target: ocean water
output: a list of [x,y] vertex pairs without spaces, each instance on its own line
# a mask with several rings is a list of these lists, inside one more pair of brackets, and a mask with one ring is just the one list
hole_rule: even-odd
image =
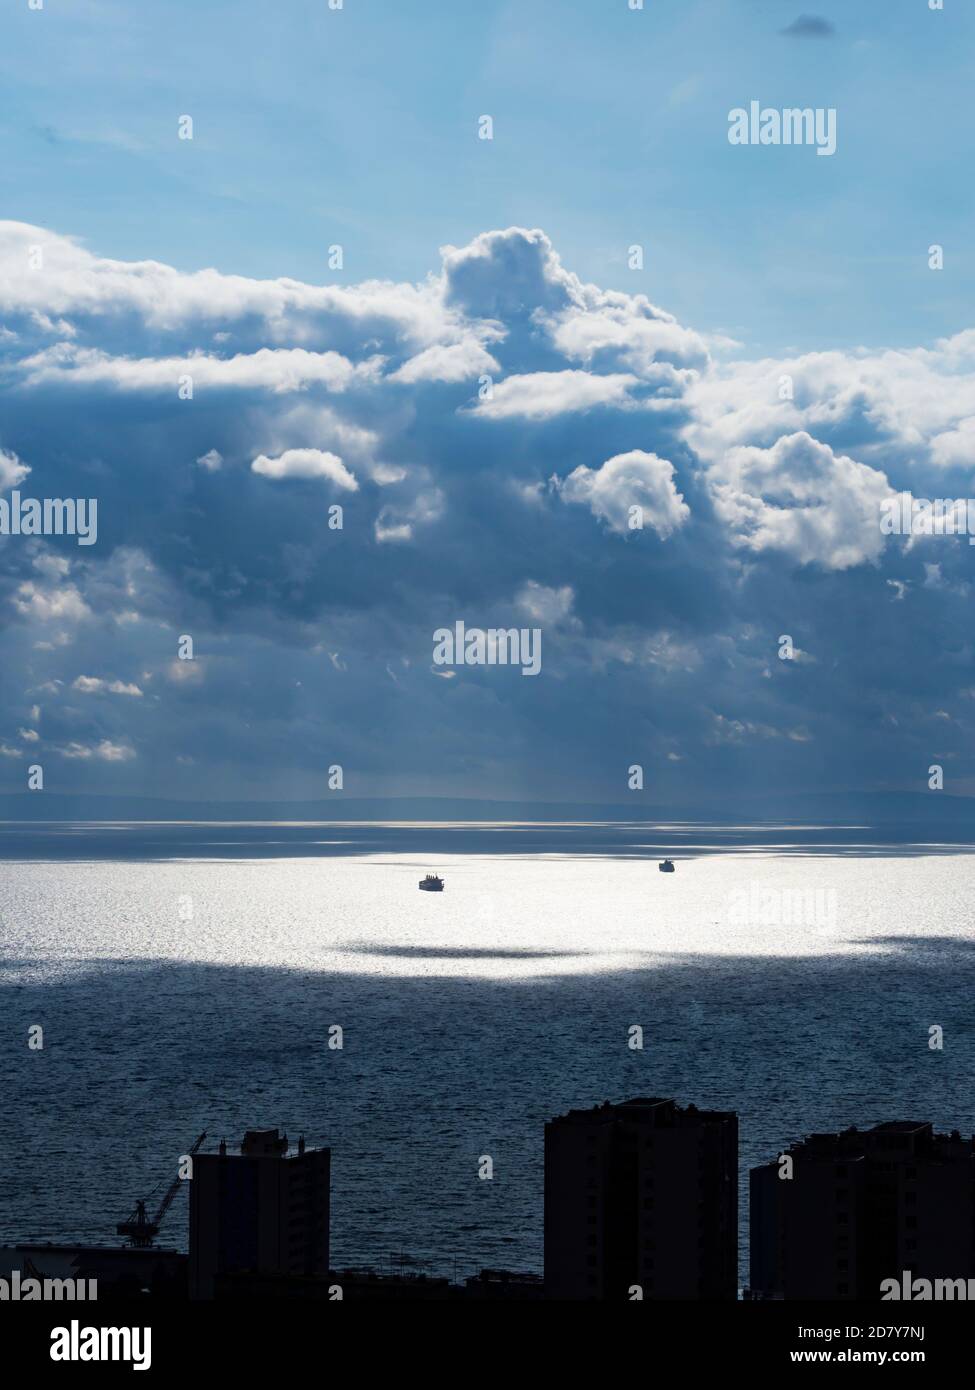
[[[138,1197],[160,1196],[198,1132],[236,1144],[246,1128],[275,1126],[333,1148],[332,1251],[335,1264],[406,1264],[461,1276],[485,1266],[542,1269],[542,1156],[545,1119],[602,1100],[654,1094],[740,1114],[743,1278],[745,1274],[747,1168],[811,1131],[906,1118],[975,1131],[973,845],[884,842],[862,827],[276,825],[6,826],[0,828],[0,1239],[109,1240]],[[187,1205],[181,1193],[164,1223],[164,1243],[185,1247]],[[419,893],[416,881],[430,869],[446,878],[444,894]],[[28,1048],[28,1029],[43,1026],[44,1050]],[[493,1157],[493,1181],[477,1177],[482,1155]],[[657,872],[663,852],[676,858],[676,874]],[[342,1050],[327,1045],[334,1024],[343,1030]],[[931,1026],[943,1028],[943,1048],[929,1047]],[[635,1024],[642,1029],[642,1050],[627,1046]]]

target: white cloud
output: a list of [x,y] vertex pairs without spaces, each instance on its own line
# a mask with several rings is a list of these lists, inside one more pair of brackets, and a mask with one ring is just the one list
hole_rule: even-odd
[[166,675],[173,684],[190,686],[202,683],[204,676],[204,664],[198,657],[192,660],[182,660],[175,657],[166,668]]
[[358,484],[354,476],[345,466],[338,456],[330,452],[312,448],[296,448],[286,450],[275,459],[262,454],[252,461],[251,469],[256,473],[274,480],[291,479],[322,479],[330,481],[343,490],[358,491]]
[[13,453],[0,448],[0,492],[17,486],[32,470]]
[[802,564],[816,563],[827,569],[842,570],[879,558],[885,540],[880,528],[881,503],[894,494],[884,474],[845,456],[836,456],[830,448],[801,431],[781,438],[772,448],[734,447],[709,474],[716,515],[729,526],[734,544],[754,552],[781,551]]
[[14,606],[23,617],[44,621],[80,620],[90,616],[90,609],[75,586],[69,585],[62,588],[39,586],[32,581],[26,581],[19,585],[13,599]]
[[542,585],[530,579],[522,588],[516,596],[516,606],[529,621],[555,627],[563,622],[570,616],[574,600],[574,592],[571,586],[567,585],[556,588]]
[[[708,358],[706,345],[699,334],[683,327],[671,316],[651,305],[644,295],[631,296],[615,292],[599,292],[591,289],[584,303],[564,312],[551,321],[550,329],[554,345],[568,357],[591,364],[599,357],[611,354],[618,364],[646,377],[663,363],[704,366]],[[665,379],[672,382],[685,384],[693,380],[695,374],[687,370]]]
[[212,473],[220,470],[223,463],[223,456],[215,449],[211,449],[196,459],[196,463],[205,470]]
[[[417,286],[372,280],[350,287],[306,284],[292,279],[255,280],[207,269],[189,274],[155,261],[127,262],[100,257],[85,250],[75,239],[18,221],[0,221],[0,311],[8,316],[36,311],[49,315],[87,316],[104,321],[134,316],[155,331],[178,332],[195,325],[206,326],[211,335],[233,321],[261,321],[263,338],[272,342],[309,340],[329,324],[349,324],[362,335],[385,328],[420,348],[446,339],[455,328],[457,316],[444,305],[441,284],[432,280]],[[44,246],[44,274],[24,274],[30,246]]]
[[481,374],[492,374],[500,371],[499,364],[479,342],[472,338],[466,338],[463,342],[432,346],[411,358],[390,376],[390,380],[410,384],[421,382],[455,383],[466,380],[476,380]]
[[819,352],[788,358],[722,363],[688,381],[684,400],[692,414],[683,436],[705,461],[719,460],[726,449],[742,444],[770,447],[781,436],[803,430],[856,450],[869,461],[889,465],[894,457],[911,468],[919,461],[942,465],[975,463],[971,435],[975,406],[975,330],[937,341],[936,347],[879,351]]
[[492,398],[481,400],[474,413],[494,419],[518,417],[542,421],[566,413],[586,410],[596,406],[633,406],[627,394],[630,387],[637,384],[637,377],[627,374],[596,375],[582,370],[569,369],[555,372],[540,372],[511,376],[494,385]]
[[440,519],[445,510],[445,500],[442,492],[437,488],[420,493],[408,504],[391,504],[382,508],[374,524],[374,533],[377,542],[406,542],[413,539],[415,526],[427,524]]
[[972,467],[975,463],[975,415],[960,420],[956,428],[938,434],[931,440],[931,459],[934,464],[945,467],[952,466]]
[[95,755],[105,761],[126,761],[136,757],[135,750],[128,745],[115,743],[105,738],[95,748]]
[[674,485],[674,464],[653,454],[638,449],[612,457],[596,470],[583,466],[577,468],[563,480],[553,479],[564,502],[588,504],[594,516],[605,521],[612,530],[622,534],[631,533],[631,508],[640,507],[642,514],[642,525],[652,527],[663,540],[687,521],[691,511]]
[[321,385],[332,391],[344,391],[356,378],[369,379],[378,374],[379,362],[374,358],[357,366],[336,351],[313,352],[303,348],[260,349],[256,352],[223,358],[196,353],[181,357],[135,358],[110,356],[99,350],[60,344],[23,359],[20,365],[29,386],[55,381],[84,385],[110,385],[126,391],[176,391],[182,377],[192,377],[194,391],[208,388],[263,389],[280,394],[300,391],[311,385]]
[[108,739],[103,739],[97,744],[93,745],[72,741],[56,750],[65,758],[71,760],[89,760],[93,758],[103,761],[113,762],[128,761],[136,756],[135,751],[130,745],[112,742]]
[[111,681],[100,678],[84,676],[78,676],[73,683],[73,688],[82,693],[110,693],[134,697],[140,697],[144,694],[137,685],[116,680]]

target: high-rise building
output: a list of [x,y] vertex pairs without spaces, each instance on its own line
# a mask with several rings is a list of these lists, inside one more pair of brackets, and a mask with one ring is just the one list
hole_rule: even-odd
[[682,1109],[671,1099],[637,1099],[570,1112],[547,1123],[545,1130],[544,1263],[546,1298],[583,1300],[735,1299],[737,1295],[737,1199],[738,1127],[735,1113],[702,1111],[691,1105]]
[[329,1271],[330,1149],[306,1150],[303,1139],[299,1139],[296,1154],[288,1155],[288,1139],[275,1130],[247,1131],[238,1155],[229,1153],[223,1141],[217,1154],[196,1154],[190,1186],[190,1232],[189,1269],[190,1297],[212,1298],[216,1276],[241,1270],[262,1274],[316,1275]]
[[864,1131],[852,1128],[837,1134],[815,1134],[789,1148],[778,1160],[750,1170],[750,1286],[754,1296],[790,1299],[878,1300],[883,1279],[900,1279],[905,1272],[929,1280],[975,1277],[975,1140],[935,1134],[931,1124],[907,1121],[881,1124]]

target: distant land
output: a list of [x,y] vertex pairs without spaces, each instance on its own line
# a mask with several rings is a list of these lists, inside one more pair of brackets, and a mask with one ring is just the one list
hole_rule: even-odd
[[378,821],[487,822],[632,821],[653,823],[678,821],[732,825],[752,820],[788,823],[936,826],[975,836],[975,798],[951,796],[943,792],[860,792],[748,795],[706,804],[683,805],[654,803],[642,795],[614,804],[583,802],[545,802],[444,797],[350,797],[340,791],[314,801],[191,801],[117,795],[67,794],[45,791],[0,794],[0,820],[17,822],[112,821]]

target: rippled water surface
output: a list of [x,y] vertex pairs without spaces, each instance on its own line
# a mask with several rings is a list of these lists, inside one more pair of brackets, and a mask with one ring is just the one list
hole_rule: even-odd
[[[0,834],[0,1237],[109,1240],[136,1198],[163,1187],[198,1131],[235,1142],[246,1127],[277,1126],[333,1148],[333,1255],[337,1263],[382,1263],[393,1252],[445,1273],[489,1266],[541,1269],[542,1125],[552,1115],[609,1098],[656,1094],[740,1113],[742,1171],[808,1131],[899,1118],[929,1119],[946,1128],[975,1129],[972,908],[975,867],[971,845],[881,844],[865,830],[615,826],[351,826],[3,827]],[[187,1207],[178,1201],[166,1221],[167,1240],[184,1244]],[[433,869],[447,880],[444,894],[419,893],[417,879]],[[44,1051],[27,1049],[28,1027],[44,1026]],[[478,1158],[493,1155],[495,1180],[478,1180]],[[643,1051],[626,1047],[631,1025],[643,1026]],[[655,859],[671,852],[678,872],[660,875]],[[943,1050],[928,1048],[931,1024],[944,1027]],[[344,1030],[342,1051],[326,1046],[332,1024]]]

